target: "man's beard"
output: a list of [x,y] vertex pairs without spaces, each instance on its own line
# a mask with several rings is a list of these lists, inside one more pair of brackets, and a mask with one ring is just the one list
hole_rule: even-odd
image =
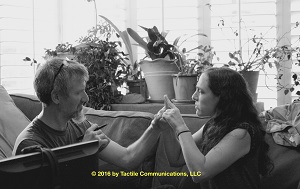
[[83,112],[83,109],[81,109],[81,111],[76,113],[72,119],[75,123],[79,124],[85,121],[86,119],[86,117]]

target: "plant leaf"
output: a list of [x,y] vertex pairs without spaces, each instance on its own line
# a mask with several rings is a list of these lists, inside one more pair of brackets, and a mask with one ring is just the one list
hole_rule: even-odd
[[119,35],[123,41],[127,50],[127,51],[129,54],[131,62],[131,66],[134,63],[133,58],[133,54],[130,42],[128,35],[126,31],[122,31],[122,33],[118,28],[118,27],[113,24],[109,19],[101,15],[98,15],[102,18],[108,22],[116,31]]
[[147,44],[134,30],[130,28],[127,28],[127,31],[128,33],[138,44],[140,46],[146,50],[148,52],[149,50],[147,46]]
[[289,89],[285,89],[284,92],[285,96],[286,95],[289,93]]

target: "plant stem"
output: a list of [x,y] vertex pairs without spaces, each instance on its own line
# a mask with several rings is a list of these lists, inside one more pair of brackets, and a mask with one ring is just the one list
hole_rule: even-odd
[[97,19],[97,9],[96,0],[94,0],[94,4],[95,14],[95,25],[97,29],[97,22],[98,24]]

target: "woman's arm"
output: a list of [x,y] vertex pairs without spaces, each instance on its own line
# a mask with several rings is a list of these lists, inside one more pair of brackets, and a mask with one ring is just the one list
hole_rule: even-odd
[[[165,150],[170,166],[177,167],[178,167],[182,166],[186,164],[184,159],[179,141],[176,135],[170,126],[169,129],[163,132],[162,133],[161,135],[163,139],[164,143]],[[198,144],[202,136],[203,128],[202,126],[197,132],[193,134],[193,140]]]
[[209,179],[213,177],[221,172],[227,168],[240,158],[247,154],[250,150],[250,135],[246,130],[242,129],[235,129],[229,133],[212,149],[205,156],[200,152],[193,139],[190,133],[183,133],[179,135],[179,139],[180,143],[187,166],[190,172],[201,172],[201,176],[193,176],[193,182],[200,182],[204,180]]
[[178,137],[184,158],[187,166],[190,172],[201,172],[201,176],[196,175],[192,176],[193,182],[199,182],[213,177],[221,172],[231,165],[240,158],[247,154],[250,150],[250,145],[251,139],[249,133],[244,129],[236,129],[227,134],[221,141],[204,156],[200,151],[197,146],[194,140],[198,141],[204,133],[201,128],[199,134],[195,136],[195,140],[189,131],[180,114],[179,109],[175,105],[170,102],[168,98],[164,98],[166,103],[169,108],[164,113],[162,117],[166,120],[173,129]]

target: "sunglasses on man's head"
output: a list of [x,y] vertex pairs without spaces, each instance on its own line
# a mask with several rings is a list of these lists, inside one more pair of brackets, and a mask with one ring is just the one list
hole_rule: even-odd
[[57,77],[61,71],[64,65],[68,65],[66,64],[69,63],[69,60],[65,59],[64,61],[63,59],[63,62],[59,68],[57,72],[54,76],[53,82],[52,85],[52,89],[51,92],[54,88],[54,84]]

